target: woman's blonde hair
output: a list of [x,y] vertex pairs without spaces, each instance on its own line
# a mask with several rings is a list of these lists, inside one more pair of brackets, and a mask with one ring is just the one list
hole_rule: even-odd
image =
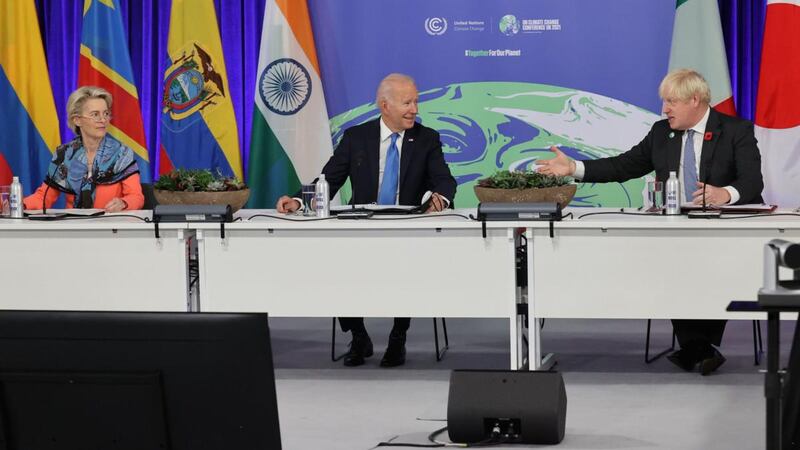
[[70,94],[67,104],[68,125],[75,133],[79,135],[80,131],[74,120],[75,116],[80,116],[84,105],[87,100],[96,98],[103,99],[109,109],[112,107],[112,95],[105,89],[95,86],[82,86]]
[[711,96],[710,89],[705,79],[699,72],[689,69],[678,69],[666,75],[662,81],[659,88],[659,96],[666,101],[669,98],[686,101],[697,95],[699,100],[703,103],[709,104],[711,100]]

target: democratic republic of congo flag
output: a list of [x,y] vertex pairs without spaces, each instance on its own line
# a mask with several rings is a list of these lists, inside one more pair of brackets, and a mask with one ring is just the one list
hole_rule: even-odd
[[237,127],[235,119],[213,0],[172,0],[168,44],[168,61],[164,76],[164,88],[161,99],[162,107],[161,150],[158,163],[158,173],[163,174],[174,168],[202,168],[243,179]]
[[150,182],[151,174],[138,95],[135,83],[118,0],[85,0],[84,7],[79,66],[78,82],[79,86],[90,85],[99,86],[109,91],[113,97],[113,119],[107,127],[108,133],[134,151],[140,169],[142,182]]
[[42,183],[45,171],[54,150],[60,143],[59,126],[39,28],[38,18],[33,0],[0,1],[0,123],[2,127],[0,134],[0,185],[10,184],[12,174],[20,177],[26,195]]

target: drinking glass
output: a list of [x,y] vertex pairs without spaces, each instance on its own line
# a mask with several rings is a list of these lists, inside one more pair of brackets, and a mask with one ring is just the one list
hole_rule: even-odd
[[10,186],[6,185],[4,186],[0,186],[0,217],[6,217],[10,216]]
[[315,216],[315,211],[313,206],[313,202],[315,195],[315,184],[303,184],[301,192],[302,192],[302,200],[304,209],[303,214],[305,216]]
[[663,194],[663,181],[650,181],[647,183],[648,197],[648,212],[658,212],[662,211],[664,205]]

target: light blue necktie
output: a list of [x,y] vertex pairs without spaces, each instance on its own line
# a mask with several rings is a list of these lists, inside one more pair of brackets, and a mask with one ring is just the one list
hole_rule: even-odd
[[399,159],[399,153],[396,144],[399,134],[394,132],[391,136],[391,142],[387,151],[382,181],[379,193],[379,204],[384,205],[392,205],[396,203],[395,200],[398,185]]
[[683,175],[685,198],[687,202],[691,202],[693,200],[692,193],[697,189],[696,184],[698,180],[696,166],[696,158],[694,148],[694,141],[693,136],[695,132],[693,129],[686,130],[687,138],[684,148],[683,167],[684,172]]

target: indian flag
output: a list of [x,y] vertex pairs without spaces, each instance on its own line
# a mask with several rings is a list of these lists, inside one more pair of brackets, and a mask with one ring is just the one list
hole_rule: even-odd
[[309,183],[317,176],[333,151],[327,112],[306,0],[268,0],[266,4],[257,76],[248,177],[251,194],[248,206],[252,208],[273,208],[279,196],[296,192],[302,183]]
[[800,32],[800,0],[769,0],[767,6],[756,109],[755,130],[762,156],[762,168],[765,184],[764,196],[766,202],[785,207],[795,207],[800,205],[800,143]]
[[692,69],[702,74],[707,81],[711,91],[711,105],[715,110],[730,115],[736,115],[724,42],[717,0],[677,0],[669,65],[670,71],[682,68]]

